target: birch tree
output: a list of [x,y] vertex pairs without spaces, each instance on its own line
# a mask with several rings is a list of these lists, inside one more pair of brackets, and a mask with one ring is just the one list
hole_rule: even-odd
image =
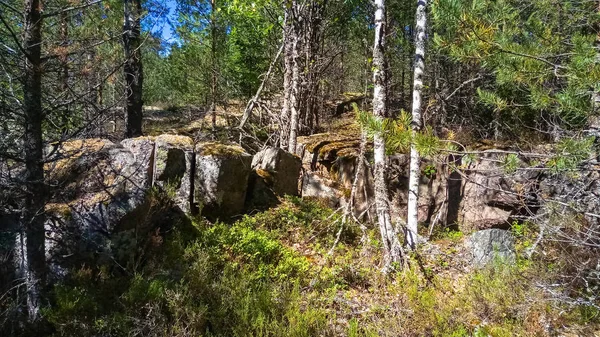
[[[386,160],[385,140],[382,130],[376,130],[373,135],[374,149],[374,184],[376,211],[381,235],[384,252],[384,271],[389,270],[392,263],[401,261],[401,249],[396,229],[393,225],[391,221],[389,198],[387,187],[386,174],[387,167]],[[373,115],[377,118],[383,119],[386,114],[386,104],[385,71],[384,67],[385,63],[385,4],[384,0],[375,0],[375,35],[373,53],[373,82],[374,86],[373,99]]]
[[289,130],[288,126],[291,109],[291,93],[292,71],[293,64],[292,59],[293,46],[292,41],[292,9],[291,2],[286,1],[284,5],[284,21],[283,34],[284,56],[283,90],[283,104],[280,116],[280,139],[279,143],[281,148],[286,148],[288,144]]
[[418,208],[421,157],[418,151],[414,140],[417,134],[422,128],[422,102],[423,76],[425,68],[424,60],[425,56],[426,23],[426,12],[427,0],[418,0],[416,14],[415,39],[415,50],[412,109],[412,124],[411,122],[413,142],[411,142],[410,155],[408,197],[407,223],[406,234],[407,245],[414,249],[417,240]]
[[293,13],[291,42],[292,48],[292,70],[290,94],[290,131],[289,135],[288,152],[295,153],[296,149],[299,124],[299,119],[300,69],[300,46],[301,40],[300,36],[303,18],[302,13],[296,0],[292,0],[292,13]]

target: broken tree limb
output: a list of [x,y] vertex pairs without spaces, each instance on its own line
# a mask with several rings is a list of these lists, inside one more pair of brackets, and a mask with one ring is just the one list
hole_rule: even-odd
[[266,82],[267,82],[269,77],[283,50],[284,44],[282,43],[275,57],[272,61],[267,72],[266,73],[256,93],[250,100],[245,108],[244,113],[240,122],[239,128],[242,129],[247,121],[250,117],[263,90]]

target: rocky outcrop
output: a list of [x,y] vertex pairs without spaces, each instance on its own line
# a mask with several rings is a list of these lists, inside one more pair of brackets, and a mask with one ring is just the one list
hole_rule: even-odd
[[255,154],[252,161],[252,170],[259,171],[258,176],[264,179],[265,184],[271,188],[275,194],[282,196],[285,195],[298,195],[298,183],[300,172],[302,165],[300,158],[290,153],[279,148],[269,147]]
[[577,174],[547,174],[540,180],[539,187],[539,192],[540,206],[545,208],[548,213],[558,213],[564,215],[580,213],[590,227],[600,228],[600,210],[600,167],[592,165],[588,165],[581,168]]
[[166,135],[159,135],[155,140],[154,157],[155,155],[154,168],[152,178],[155,185],[163,189],[173,190],[175,203],[184,213],[190,213],[193,205],[192,193],[193,173],[195,162],[194,145],[192,139],[186,136]]
[[335,207],[339,205],[344,196],[340,189],[336,188],[335,182],[324,178],[312,172],[307,172],[303,175],[302,188],[302,196],[305,198],[313,198],[322,200],[330,207]]
[[[479,229],[494,228],[509,229],[514,218],[520,215],[525,208],[532,206],[535,198],[531,194],[537,185],[538,177],[537,171],[517,171],[509,174],[503,166],[503,161],[501,156],[493,154],[482,157],[468,165],[463,176],[461,201],[458,220],[462,229],[466,231]],[[522,161],[517,165],[524,166]]]
[[[438,157],[432,160],[424,160],[421,164],[421,177],[418,215],[419,223],[445,227],[452,227],[468,232],[484,229],[495,228],[507,229],[515,219],[520,219],[537,206],[536,188],[540,178],[537,170],[518,170],[508,174],[504,165],[504,155],[492,151],[482,155],[468,163],[459,156]],[[326,133],[299,138],[299,154],[303,159],[304,169],[310,173],[303,181],[303,195],[318,196],[324,195],[332,203],[336,203],[334,195],[349,195],[348,191],[351,187],[356,170],[359,141],[356,134],[331,134]],[[406,216],[409,157],[403,153],[389,156],[388,169],[388,181],[394,218],[401,219]],[[372,174],[367,165],[366,172],[358,183],[357,198],[363,198],[354,204],[366,210],[373,201]],[[517,167],[525,166],[523,161],[517,163]],[[372,156],[368,151],[366,157]]]
[[[339,134],[329,133],[316,134],[308,137],[299,137],[298,141],[297,154],[302,160],[304,171],[302,182],[302,197],[320,198],[333,207],[341,204],[350,196],[355,175],[358,167],[360,139],[360,132],[356,125],[352,124],[345,127],[344,132]],[[357,182],[355,199],[353,203],[353,209],[355,216],[365,219],[371,218],[371,209],[373,194],[373,178],[369,165],[364,165],[361,177]],[[367,157],[371,155],[366,152]]]
[[[105,140],[93,139],[79,140],[61,144],[56,160],[45,166],[50,179],[62,185],[54,197],[52,203],[46,205],[47,257],[56,274],[62,273],[60,267],[65,259],[74,260],[84,259],[91,253],[110,251],[109,242],[111,236],[126,215],[131,213],[144,202],[146,191],[152,185],[150,180],[152,149],[146,138],[128,140],[125,144],[136,152],[135,154],[124,146]],[[148,148],[149,152],[145,154],[143,148]]]
[[[183,136],[161,135],[156,137],[140,137],[116,143],[101,139],[76,140],[56,145],[53,151],[55,159],[46,165],[46,173],[50,184],[59,185],[46,207],[47,255],[55,276],[61,276],[64,266],[72,265],[93,255],[118,256],[132,239],[138,240],[144,226],[160,226],[160,218],[167,216],[174,222],[173,216],[185,218],[184,213],[192,213],[201,205],[203,216],[226,218],[242,213],[246,192],[248,176],[252,157],[239,147],[210,143],[199,144],[195,148],[191,138]],[[162,200],[162,196],[152,192],[152,186],[167,193],[171,200]],[[132,236],[131,231],[138,233]]]
[[476,267],[484,267],[484,266],[496,263],[512,263],[515,259],[515,255],[514,238],[509,231],[500,229],[488,229],[475,232],[468,237],[466,244],[469,249],[471,257],[471,263]]
[[212,218],[224,218],[239,214],[243,211],[246,195],[249,175],[251,170],[252,156],[246,153],[241,147],[224,145],[216,143],[201,143],[196,146],[196,161],[194,189],[194,199],[203,214]]

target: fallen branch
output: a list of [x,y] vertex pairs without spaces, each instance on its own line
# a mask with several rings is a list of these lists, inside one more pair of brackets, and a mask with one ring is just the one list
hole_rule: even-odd
[[251,115],[264,88],[266,82],[267,82],[272,71],[283,50],[284,43],[282,43],[275,57],[272,61],[267,72],[266,73],[255,95],[251,98],[246,107],[242,118],[240,124],[238,128],[242,129]]

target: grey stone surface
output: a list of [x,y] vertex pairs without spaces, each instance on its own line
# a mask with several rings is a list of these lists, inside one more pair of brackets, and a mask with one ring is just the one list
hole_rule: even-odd
[[175,190],[175,203],[184,213],[190,213],[191,209],[192,182],[194,159],[194,153],[193,142],[191,138],[185,136],[167,135],[159,135],[155,140],[154,183],[161,188],[169,188]]
[[343,196],[341,191],[333,187],[335,183],[311,172],[305,172],[303,176],[302,191],[302,197],[308,197],[317,198],[325,201],[331,207],[335,207],[339,205]]
[[509,231],[500,229],[487,229],[485,230],[478,231],[470,235],[467,240],[467,245],[470,250],[472,260],[472,264],[476,267],[483,267],[496,262],[507,263],[512,263],[515,259],[514,237]]
[[248,178],[251,171],[252,156],[244,152],[240,147],[211,143],[203,143],[196,146],[196,169],[194,183],[194,200],[198,205],[203,215],[214,218],[227,218],[239,214],[243,211],[248,183]]
[[[252,169],[265,171],[262,175],[266,173],[268,177],[265,182],[270,186],[277,195],[298,195],[298,185],[300,172],[302,165],[300,158],[290,153],[279,148],[269,147],[255,154],[252,161]],[[261,172],[259,172],[259,176],[261,176]]]
[[[46,206],[47,255],[51,269],[57,274],[61,273],[61,265],[83,259],[92,255],[109,253],[111,237],[124,217],[143,204],[146,192],[152,182],[148,172],[151,170],[152,142],[147,139],[132,139],[125,142],[127,146],[137,152],[137,156],[131,151],[123,146],[104,140],[91,139],[63,144],[62,152],[65,158],[54,163],[54,167],[46,169],[53,173],[52,178],[61,183],[61,189],[54,197],[53,202]],[[148,151],[146,155],[144,148]]]

